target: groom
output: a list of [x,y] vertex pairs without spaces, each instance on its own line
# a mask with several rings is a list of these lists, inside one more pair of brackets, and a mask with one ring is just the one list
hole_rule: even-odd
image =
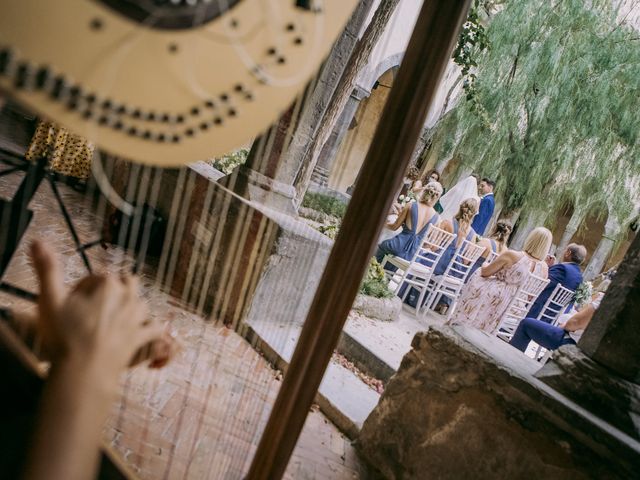
[[495,182],[487,178],[483,178],[479,185],[479,193],[481,197],[478,214],[475,217],[472,223],[472,227],[477,234],[481,236],[484,235],[485,230],[494,212],[495,204],[493,192],[495,186]]

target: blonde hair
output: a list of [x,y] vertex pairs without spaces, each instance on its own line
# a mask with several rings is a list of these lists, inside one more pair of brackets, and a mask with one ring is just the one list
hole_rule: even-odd
[[429,182],[424,188],[421,198],[421,201],[425,203],[433,202],[434,203],[439,199],[443,192],[443,186],[438,182]]
[[552,233],[547,228],[541,227],[537,227],[531,232],[529,234],[526,238],[523,249],[528,255],[540,261],[544,260],[550,249],[552,242]]
[[466,223],[471,223],[473,217],[477,214],[479,205],[477,200],[473,198],[468,198],[460,204],[458,213],[455,215],[455,219],[459,222]]
[[406,176],[409,179],[414,181],[419,179],[420,175],[420,171],[417,167],[413,166],[410,166],[407,171]]

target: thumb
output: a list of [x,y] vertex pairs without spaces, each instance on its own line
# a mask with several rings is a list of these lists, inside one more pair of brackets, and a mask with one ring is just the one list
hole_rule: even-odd
[[31,246],[31,256],[38,280],[40,288],[39,302],[39,307],[42,315],[48,315],[61,306],[64,301],[66,295],[66,291],[62,269],[59,261],[52,249],[40,241],[34,241]]

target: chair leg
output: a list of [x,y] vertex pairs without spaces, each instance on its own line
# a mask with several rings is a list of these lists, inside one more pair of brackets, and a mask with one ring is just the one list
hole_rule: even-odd
[[[428,287],[431,280],[428,276],[425,280],[425,283],[421,290],[417,305],[417,312],[425,306],[425,312],[429,307],[429,300],[433,291],[429,291]],[[427,298],[426,302],[424,301],[426,296]],[[426,295],[428,291],[430,295]]]
[[407,276],[408,271],[406,270],[402,271],[404,272],[401,276],[396,288],[394,292],[397,295],[399,292]]

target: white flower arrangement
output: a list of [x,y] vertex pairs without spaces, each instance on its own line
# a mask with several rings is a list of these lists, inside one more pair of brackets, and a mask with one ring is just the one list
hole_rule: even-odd
[[581,307],[590,302],[593,294],[593,286],[591,282],[587,281],[583,281],[576,290],[575,295],[575,303],[576,307]]
[[399,195],[398,199],[402,207],[411,202],[412,202],[416,201],[416,197],[414,193],[410,191],[405,195]]

